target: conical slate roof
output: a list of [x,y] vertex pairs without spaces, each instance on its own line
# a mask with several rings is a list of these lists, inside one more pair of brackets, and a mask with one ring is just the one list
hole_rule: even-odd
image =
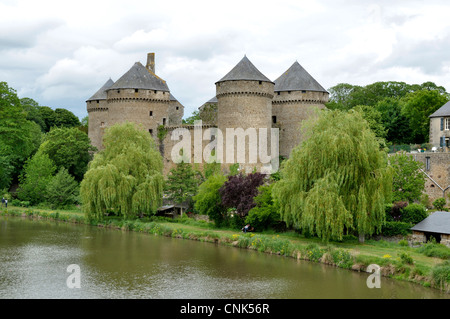
[[448,102],[445,104],[431,115],[429,116],[430,118],[435,117],[441,117],[450,116],[450,102]]
[[114,85],[109,88],[112,89],[145,89],[152,90],[165,91],[169,92],[169,89],[165,81],[162,80],[143,66],[140,62],[136,62],[129,71],[125,73],[122,77],[118,79]]
[[293,65],[276,80],[275,79],[275,84],[274,91],[299,91],[303,90],[308,91],[312,91],[327,92],[302,66],[296,61]]
[[244,58],[226,75],[216,83],[226,81],[247,80],[251,80],[268,82],[272,82],[255,67],[245,55]]
[[96,100],[103,100],[107,98],[107,95],[106,90],[110,88],[114,83],[111,78],[94,94],[94,95],[87,100],[87,101]]

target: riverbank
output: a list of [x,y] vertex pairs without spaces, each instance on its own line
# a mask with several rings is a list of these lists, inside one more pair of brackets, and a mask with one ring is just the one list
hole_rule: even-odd
[[365,271],[370,264],[380,265],[380,274],[387,277],[416,283],[428,287],[436,288],[448,293],[450,292],[449,272],[450,266],[448,261],[443,265],[448,258],[447,251],[443,248],[444,253],[437,257],[431,257],[439,254],[429,254],[432,249],[441,249],[440,245],[430,246],[426,249],[409,247],[406,240],[401,240],[397,243],[384,240],[368,240],[363,244],[358,243],[357,238],[348,237],[342,242],[331,242],[326,244],[315,238],[307,238],[294,232],[274,233],[244,233],[230,229],[216,229],[212,223],[187,217],[178,219],[156,218],[140,220],[125,220],[112,218],[101,222],[86,220],[83,214],[78,211],[64,211],[14,207],[9,207],[7,211],[4,207],[0,211],[0,216],[14,216],[38,219],[47,219],[80,224],[86,224],[125,231],[134,231],[163,236],[201,241],[230,246],[293,258],[331,265],[337,267],[357,271]]

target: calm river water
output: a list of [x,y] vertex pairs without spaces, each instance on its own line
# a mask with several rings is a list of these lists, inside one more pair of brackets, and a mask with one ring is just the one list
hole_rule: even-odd
[[[381,288],[368,289],[366,282],[368,275],[309,262],[195,241],[167,238],[158,236],[49,221],[33,221],[16,217],[0,217],[0,298],[17,299],[40,298],[51,299],[70,298],[99,299],[184,298],[188,299],[265,298],[289,299],[312,298],[354,298],[358,299],[373,298],[434,298],[450,298],[432,289],[385,278],[381,278]],[[66,270],[72,264],[78,265],[80,270],[80,288],[68,288],[67,279],[73,274]]]

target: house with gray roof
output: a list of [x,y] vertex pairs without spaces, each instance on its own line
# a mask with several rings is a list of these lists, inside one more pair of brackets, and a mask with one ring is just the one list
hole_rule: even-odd
[[450,102],[448,102],[445,104],[435,112],[429,116],[430,120],[430,132],[429,136],[430,142],[434,147],[441,148],[445,148],[450,146]]
[[413,231],[413,242],[419,242],[424,243],[430,241],[433,237],[437,243],[440,243],[450,247],[450,212],[439,211],[433,213],[422,221],[417,224],[410,229]]

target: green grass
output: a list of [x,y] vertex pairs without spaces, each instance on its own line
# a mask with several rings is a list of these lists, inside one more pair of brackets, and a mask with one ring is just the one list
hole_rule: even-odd
[[[230,228],[215,228],[213,223],[186,217],[177,219],[155,217],[132,220],[125,220],[115,217],[111,217],[101,221],[87,221],[80,209],[68,210],[56,210],[14,207],[8,207],[7,212],[4,208],[0,210],[0,215],[25,216],[39,218],[46,218],[75,223],[88,224],[96,226],[114,228],[129,231],[135,231],[164,236],[210,242],[254,250],[265,253],[276,254],[288,257],[324,263],[343,268],[364,271],[369,264],[377,264],[385,269],[385,275],[396,279],[410,281],[440,289],[449,292],[450,288],[450,275],[446,276],[446,272],[450,271],[448,266],[441,266],[450,259],[450,248],[435,244],[426,244],[419,248],[408,247],[404,242],[400,244],[383,240],[367,240],[361,244],[355,236],[346,236],[343,241],[325,243],[316,237],[306,237],[293,231],[278,233],[271,231],[267,231],[259,233],[246,233]],[[449,278],[447,283],[444,278]]]

